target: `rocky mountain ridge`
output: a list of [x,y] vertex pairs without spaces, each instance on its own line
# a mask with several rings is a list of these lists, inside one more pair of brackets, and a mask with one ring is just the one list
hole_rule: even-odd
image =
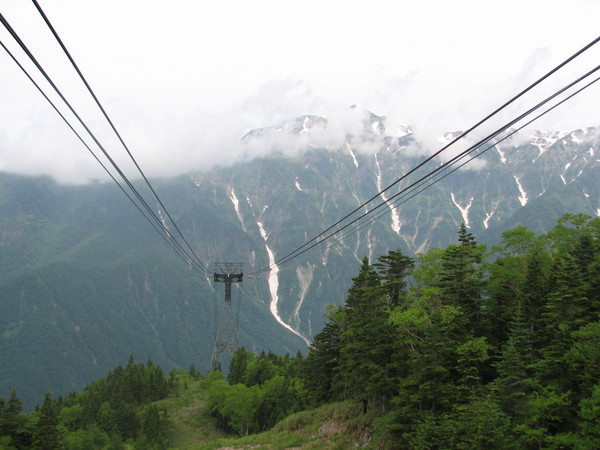
[[[391,249],[400,248],[409,255],[454,242],[460,222],[464,222],[480,242],[496,242],[501,231],[523,224],[537,232],[547,232],[565,212],[600,215],[598,144],[600,127],[563,132],[519,132],[492,147],[468,166],[448,175],[424,191],[394,205],[392,197],[418,178],[404,180],[384,195],[376,194],[422,162],[430,153],[412,127],[386,123],[386,119],[370,113],[352,133],[318,116],[303,116],[284,125],[252,131],[242,139],[250,146],[269,146],[273,151],[266,156],[211,170],[152,182],[196,253],[208,266],[215,261],[243,262],[245,275],[240,292],[240,341],[246,348],[280,353],[301,351],[322,326],[326,304],[342,302],[364,255],[373,259]],[[46,389],[62,394],[82,386],[133,355],[138,360],[149,358],[165,367],[208,367],[214,338],[214,305],[217,300],[209,273],[197,274],[171,252],[113,185],[61,186],[49,179],[0,173],[0,356],[5,363],[0,371],[0,388],[5,396],[13,386],[30,405],[38,402]],[[381,217],[314,249],[280,266],[272,264],[375,196],[362,212],[384,201]],[[429,167],[437,167],[444,161],[436,158]],[[257,273],[270,265],[273,271]]]

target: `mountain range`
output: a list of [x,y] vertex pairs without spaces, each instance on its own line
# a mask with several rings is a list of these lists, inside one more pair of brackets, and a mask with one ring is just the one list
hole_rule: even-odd
[[[342,302],[364,255],[373,260],[390,249],[399,249],[410,255],[453,243],[462,221],[479,242],[498,243],[502,231],[523,224],[538,233],[547,232],[565,212],[600,215],[598,146],[600,142],[600,126],[569,131],[519,131],[502,141],[480,149],[478,158],[452,173],[440,171],[439,179],[425,190],[410,196],[399,193],[448,159],[441,154],[382,194],[378,193],[422,163],[433,153],[409,125],[388,124],[385,118],[369,113],[364,118],[359,132],[332,139],[327,118],[306,115],[278,125],[250,131],[240,139],[249,150],[269,146],[269,153],[221,167],[167,179],[150,180],[164,204],[208,270],[199,274],[169,248],[114,184],[60,185],[48,177],[32,177],[0,172],[0,394],[5,397],[13,386],[29,408],[39,402],[45,391],[64,394],[83,386],[133,355],[137,361],[151,359],[163,367],[208,368],[214,340],[216,307],[222,304],[222,293],[211,283],[213,261],[242,262],[246,276],[233,296],[239,323],[240,343],[250,350],[282,353],[303,350],[323,325],[327,304]],[[356,209],[363,213],[381,203],[380,216],[340,235],[279,266],[272,264]],[[440,147],[461,133],[452,132],[438,138]]]

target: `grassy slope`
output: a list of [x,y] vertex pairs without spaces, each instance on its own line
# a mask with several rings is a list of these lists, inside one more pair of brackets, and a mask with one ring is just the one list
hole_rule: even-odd
[[192,380],[185,371],[177,371],[179,385],[178,394],[155,403],[159,409],[167,409],[169,421],[169,442],[173,448],[185,448],[189,449],[202,448],[209,442],[228,435],[216,428],[216,422],[206,406],[206,400],[208,396],[207,386],[205,380]]
[[208,393],[206,380],[192,380],[182,370],[179,374],[180,385],[179,394],[155,403],[160,408],[167,408],[170,426],[169,432],[171,448],[194,449],[224,449],[247,448],[282,449],[292,448],[313,449],[343,449],[359,446],[365,446],[373,448],[386,448],[385,444],[380,439],[376,445],[372,436],[374,417],[368,414],[361,414],[361,406],[350,402],[342,402],[323,406],[314,410],[300,412],[292,415],[282,421],[270,430],[263,433],[241,437],[225,433],[216,427],[216,420],[211,416],[206,404]]

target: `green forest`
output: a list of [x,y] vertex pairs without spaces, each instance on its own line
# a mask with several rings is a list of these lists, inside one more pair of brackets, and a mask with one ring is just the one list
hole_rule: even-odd
[[[444,248],[432,248],[414,258],[394,249],[372,261],[363,259],[344,302],[330,305],[325,326],[315,337],[306,355],[255,354],[242,348],[233,353],[227,376],[217,371],[205,378],[192,366],[187,373],[188,379],[202,379],[207,407],[218,428],[232,435],[245,436],[269,430],[288,416],[297,417],[327,405],[353,405],[354,423],[366,437],[361,443],[370,448],[452,449],[592,449],[600,447],[600,218],[571,214],[563,216],[552,230],[539,237],[523,226],[503,232],[500,245],[490,248],[480,244],[464,225],[459,228],[457,243]],[[16,392],[0,402],[0,448],[167,448],[176,446],[169,431],[171,417],[155,403],[159,399],[181,394],[182,387],[173,371],[167,376],[150,361],[144,365],[130,360],[126,367],[118,367],[80,392],[54,400],[49,392],[33,413],[24,415]],[[346,448],[339,442],[331,448]]]

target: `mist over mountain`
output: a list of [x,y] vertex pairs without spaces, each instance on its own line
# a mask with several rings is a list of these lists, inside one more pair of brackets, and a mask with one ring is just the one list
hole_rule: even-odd
[[[246,133],[240,141],[247,152],[246,160],[209,170],[151,182],[199,257],[208,265],[216,261],[243,262],[245,275],[241,288],[239,315],[240,343],[250,350],[296,353],[323,327],[326,304],[342,302],[363,256],[376,257],[393,248],[411,254],[455,242],[457,229],[463,221],[480,242],[496,243],[502,231],[523,224],[538,233],[547,232],[565,212],[600,215],[598,146],[600,142],[598,126],[570,131],[522,131],[490,148],[473,162],[442,179],[423,192],[392,205],[391,197],[445,160],[438,158],[372,202],[368,209],[383,201],[385,214],[325,246],[319,246],[269,272],[251,275],[314,237],[422,162],[432,151],[431,142],[421,142],[411,126],[386,122],[384,118],[369,113],[351,133],[344,125],[320,116],[306,116]],[[213,345],[215,321],[214,304],[222,299],[214,293],[209,274],[198,274],[169,249],[114,184],[102,183],[74,186],[61,185],[46,177],[29,177],[0,172],[0,356],[4,364],[0,370],[0,392],[5,396],[13,386],[29,406],[37,403],[47,389],[59,394],[78,389],[132,355],[139,361],[149,358],[165,367],[208,367]],[[440,146],[458,134],[450,133],[440,138]]]

